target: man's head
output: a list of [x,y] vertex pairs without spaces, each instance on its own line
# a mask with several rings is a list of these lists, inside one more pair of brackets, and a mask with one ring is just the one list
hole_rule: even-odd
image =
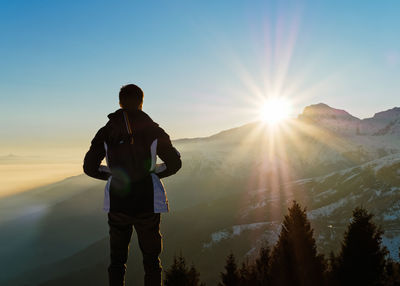
[[119,102],[121,107],[125,109],[131,110],[135,110],[142,109],[143,101],[143,97],[144,95],[142,90],[137,86],[133,84],[128,84],[123,86],[122,86],[119,93]]

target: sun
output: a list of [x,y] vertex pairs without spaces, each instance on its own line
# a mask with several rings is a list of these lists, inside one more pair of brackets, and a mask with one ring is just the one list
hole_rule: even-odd
[[287,99],[283,98],[273,98],[265,101],[260,110],[260,117],[263,122],[273,125],[276,125],[289,118],[291,113],[291,105],[289,101]]

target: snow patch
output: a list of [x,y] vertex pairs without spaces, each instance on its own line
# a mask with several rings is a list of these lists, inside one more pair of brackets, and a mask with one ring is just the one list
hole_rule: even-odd
[[397,261],[399,261],[399,257],[400,237],[400,233],[398,232],[386,232],[384,236],[382,236],[382,244],[387,247],[387,248],[389,251],[389,256],[393,259]]
[[239,225],[235,225],[229,228],[227,228],[211,234],[211,241],[203,244],[203,248],[209,248],[214,244],[218,243],[223,240],[232,238],[236,236],[239,236],[243,231],[250,230],[254,230],[259,229],[266,226],[274,226],[277,224],[274,222],[260,222],[258,223],[245,224]]
[[343,182],[344,183],[349,181],[355,177],[359,175],[359,173],[356,173],[352,175],[345,179]]
[[321,216],[327,216],[331,215],[333,211],[334,211],[338,208],[343,206],[350,200],[347,198],[343,198],[333,203],[320,208],[307,212],[307,215],[308,219],[312,219],[311,220]]
[[326,196],[333,195],[338,192],[337,191],[336,189],[329,189],[320,193],[315,196],[317,198]]
[[262,207],[266,206],[266,202],[264,201],[260,202],[259,202],[255,204],[248,206],[247,211],[247,212],[258,208],[262,208]]
[[397,213],[393,213],[389,214],[387,213],[383,214],[383,220],[386,221],[393,221],[398,219],[400,214],[398,211]]
[[372,166],[375,172],[381,169],[386,166],[393,165],[400,162],[400,158],[398,154],[394,154],[396,155],[390,155],[370,162],[365,165]]
[[383,219],[386,221],[391,221],[398,220],[400,216],[400,202],[396,202],[395,204],[390,207],[387,211],[388,212],[383,213]]
[[399,191],[400,189],[399,187],[394,187],[394,186],[390,188],[390,191],[385,192],[384,195],[386,196],[390,196],[394,194],[394,193]]

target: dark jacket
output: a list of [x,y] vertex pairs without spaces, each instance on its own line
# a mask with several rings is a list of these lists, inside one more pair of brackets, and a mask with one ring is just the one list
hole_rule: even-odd
[[[172,145],[167,133],[144,112],[140,110],[132,111],[120,109],[108,115],[109,120],[106,125],[99,130],[92,141],[91,146],[85,157],[83,168],[86,174],[96,179],[108,180],[105,189],[104,207],[105,211],[120,212],[134,215],[140,213],[152,212],[157,213],[168,211],[168,203],[164,187],[160,179],[176,173],[181,167],[180,154]],[[157,155],[165,164],[156,164]],[[101,166],[101,161],[106,158],[107,166]]]

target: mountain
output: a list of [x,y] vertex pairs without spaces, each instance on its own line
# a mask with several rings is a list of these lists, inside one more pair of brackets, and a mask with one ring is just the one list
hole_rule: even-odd
[[298,115],[298,119],[303,121],[323,127],[342,134],[353,135],[355,134],[360,135],[374,135],[378,136],[383,135],[400,135],[400,108],[396,107],[388,110],[376,113],[372,118],[360,119],[351,115],[346,111],[333,108],[320,102],[319,104],[311,105],[305,108],[302,114]]
[[66,179],[62,181],[9,197],[0,199],[1,222],[0,227],[0,252],[2,259],[0,277],[0,286],[10,278],[42,264],[51,264],[74,253],[86,247],[107,233],[104,227],[104,221],[95,218],[102,218],[103,214],[99,205],[103,195],[103,184],[82,175]]
[[352,134],[357,133],[361,120],[358,118],[351,115],[346,111],[333,108],[323,103],[318,103],[320,104],[311,105],[305,108],[302,114],[298,115],[298,119],[306,122],[330,129],[330,130],[346,134]]
[[[164,181],[172,210],[169,214],[163,215],[162,230],[164,241],[163,264],[167,267],[172,261],[173,255],[182,252],[200,271],[202,279],[210,285],[214,284],[223,268],[226,256],[231,250],[241,259],[254,254],[265,238],[273,245],[278,236],[282,219],[290,202],[294,199],[306,207],[314,229],[319,251],[325,253],[337,249],[354,207],[363,205],[376,214],[375,220],[386,229],[384,242],[391,251],[391,256],[396,260],[400,243],[399,206],[400,172],[400,134],[396,128],[399,117],[399,108],[378,113],[370,119],[358,119],[344,111],[332,108],[324,104],[318,104],[305,108],[303,113],[276,131],[257,121],[204,138],[176,140],[174,144],[182,155],[183,167],[178,174]],[[2,258],[0,280],[0,285],[86,285],[89,278],[93,285],[105,285],[108,250],[106,215],[101,211],[104,182],[94,180],[82,175],[69,178],[61,182],[3,199],[0,204],[0,254]],[[134,238],[129,261],[128,280],[142,286],[142,268],[137,243]],[[389,127],[387,132],[378,132],[382,126]]]
[[400,108],[397,107],[383,112],[376,113],[373,118],[364,120],[364,130],[371,132],[375,135],[400,134]]

